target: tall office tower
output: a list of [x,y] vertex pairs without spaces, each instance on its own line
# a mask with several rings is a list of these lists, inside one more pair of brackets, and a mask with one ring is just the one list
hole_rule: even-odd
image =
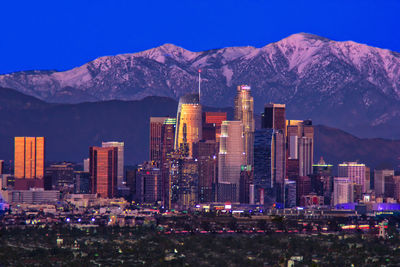
[[0,174],[1,176],[4,172],[4,160],[0,160]]
[[46,168],[45,171],[44,182],[44,186],[45,190],[58,190],[67,193],[74,193],[74,171],[73,164],[65,162],[60,164],[53,164]]
[[15,150],[14,173],[16,178],[25,178],[29,179],[33,178],[37,178],[41,179],[44,175],[44,137],[15,137]]
[[305,176],[313,173],[312,165],[313,163],[314,133],[314,129],[312,125],[312,121],[310,120],[300,121],[302,120],[286,120],[287,130],[287,149],[288,147],[287,160],[288,162],[286,171],[288,176],[295,179],[296,173],[300,176]]
[[117,174],[117,188],[122,188],[124,184],[124,142],[118,142],[112,141],[110,142],[102,142],[102,147],[105,148],[116,147],[118,150],[118,155]]
[[225,112],[203,112],[202,123],[203,121],[202,139],[207,140],[213,140],[219,143],[219,139],[221,134],[221,128],[222,122],[227,120],[227,113]]
[[296,181],[294,181],[286,179],[285,182],[285,198],[284,207],[287,208],[291,208],[296,207]]
[[140,203],[149,203],[153,204],[158,201],[160,201],[162,197],[161,194],[162,193],[161,186],[162,188],[161,181],[161,170],[157,166],[150,163],[146,163],[140,166],[137,170],[136,179],[136,200]]
[[237,94],[235,98],[235,114],[234,119],[242,122],[243,126],[244,145],[245,155],[245,159],[246,165],[254,165],[254,151],[253,153],[254,145],[254,134],[255,128],[254,111],[254,107],[253,98],[250,94],[251,90],[250,86],[246,85],[241,85],[237,87]]
[[91,192],[98,195],[103,198],[112,198],[116,196],[118,187],[117,188],[118,160],[118,147],[90,147],[89,154],[90,162],[90,166],[89,170],[91,182]]
[[170,169],[169,167],[170,176],[169,180],[170,186],[170,191],[168,195],[169,199],[168,203],[164,206],[167,206],[171,209],[178,209],[180,210],[189,208],[194,206],[198,201],[198,176],[199,174],[197,161],[193,159],[186,157],[180,151],[176,151],[171,155],[170,162]]
[[245,165],[241,166],[240,180],[239,193],[239,202],[243,204],[254,204],[254,191],[253,170],[251,165]]
[[387,181],[394,176],[394,170],[382,169],[384,170],[374,170],[374,184],[375,196],[378,197],[382,197],[385,195],[385,191],[387,191],[387,189],[385,186],[385,180]]
[[262,125],[262,128],[266,128],[278,130],[282,131],[285,137],[286,135],[286,121],[285,104],[277,104],[271,103],[265,105],[264,112],[262,115],[261,121]]
[[255,132],[254,151],[254,175],[255,197],[255,201],[261,204],[279,202],[283,202],[283,190],[285,174],[285,145],[283,132],[279,130],[269,129],[260,129]]
[[343,163],[338,165],[338,173],[339,177],[345,177],[350,178],[353,183],[357,184],[362,186],[362,193],[366,192],[365,176],[366,170],[365,172],[366,167],[365,164],[360,164],[356,162],[345,162]]
[[338,204],[349,203],[353,202],[353,181],[349,178],[342,177],[341,177],[334,178],[333,202],[334,206]]
[[[243,125],[241,121],[224,121],[222,124],[221,129],[220,146],[218,168],[218,183],[229,184],[234,185],[239,189],[240,180],[240,176],[241,166],[246,165],[245,162],[244,139],[243,132]],[[236,190],[234,198],[229,201],[235,202],[239,202],[239,190]]]
[[199,194],[198,199],[200,203],[208,203],[214,201],[213,187],[217,180],[217,143],[212,140],[202,140],[193,144],[193,157],[196,161],[197,159],[199,175],[198,192]]
[[168,154],[172,152],[174,149],[174,143],[176,127],[176,118],[166,118],[164,122],[162,127],[161,136],[161,163],[165,162]]
[[192,149],[193,143],[197,142],[202,139],[202,107],[199,102],[199,94],[188,94],[181,97],[179,101],[177,116],[177,122],[175,138],[175,143],[174,145],[176,150],[179,149],[186,151],[191,158],[192,154]]
[[150,157],[150,161],[155,162],[159,165],[161,161],[162,157],[162,130],[164,123],[168,118],[169,117],[150,117]]
[[312,174],[313,154],[313,139],[308,137],[302,137],[298,139],[298,143],[299,149],[298,148],[299,154],[299,175],[301,176],[305,176],[311,174]]
[[83,161],[83,171],[85,172],[89,172],[89,168],[90,160],[89,158],[85,158]]

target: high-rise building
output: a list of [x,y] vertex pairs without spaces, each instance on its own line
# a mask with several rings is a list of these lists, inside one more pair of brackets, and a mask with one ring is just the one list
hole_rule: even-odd
[[312,167],[313,161],[314,139],[314,129],[312,125],[312,121],[310,120],[300,121],[302,120],[286,120],[287,134],[287,159],[288,163],[286,172],[287,176],[295,179],[296,172],[298,176],[305,176],[313,173],[313,169]]
[[259,203],[264,199],[264,203],[272,203],[278,201],[283,203],[283,190],[285,175],[285,144],[282,131],[271,129],[260,129],[255,132],[254,151],[254,175],[255,197],[255,201]]
[[37,178],[42,179],[44,175],[44,137],[15,137],[15,147],[14,174],[16,178],[24,178],[28,179]]
[[[224,121],[222,124],[221,129],[220,146],[218,168],[218,183],[222,183],[227,184],[227,183],[236,185],[236,188],[239,188],[241,167],[242,165],[246,165],[245,162],[244,139],[243,132],[243,125],[241,121]],[[239,190],[236,190],[235,194],[235,198],[229,201],[235,202],[239,202]]]
[[291,208],[296,207],[296,181],[288,180],[290,179],[285,179],[285,200],[284,207],[287,208]]
[[332,172],[333,165],[329,164],[326,164],[322,157],[321,158],[317,164],[314,164],[312,165],[313,169],[313,174],[323,176],[332,176],[333,173]]
[[286,119],[285,104],[277,104],[271,103],[265,105],[264,112],[262,115],[261,124],[262,122],[262,128],[265,128],[279,130],[286,136]]
[[102,142],[102,147],[106,148],[111,147],[116,147],[118,150],[118,155],[117,174],[117,188],[122,188],[124,185],[124,142],[120,142],[113,141],[109,142]]
[[202,138],[202,107],[199,102],[199,94],[188,94],[181,97],[179,101],[177,116],[177,122],[175,138],[175,149],[180,149],[186,151],[189,156],[192,157],[192,149],[193,143],[200,141]]
[[366,168],[365,164],[360,164],[356,162],[345,162],[343,163],[338,165],[338,175],[341,177],[345,177],[350,178],[353,183],[357,184],[362,186],[362,193],[366,192],[366,185],[365,180]]
[[168,118],[169,117],[150,117],[150,161],[158,164],[161,162],[162,154],[162,130],[164,123]]
[[217,142],[219,142],[219,140],[221,132],[221,128],[222,122],[227,120],[227,113],[225,112],[203,112],[203,122],[202,139],[207,140],[213,140]]
[[385,196],[385,191],[386,193],[387,189],[385,186],[385,184],[388,184],[388,180],[394,176],[394,170],[384,169],[382,170],[374,170],[374,186],[375,194],[377,197],[381,197]]
[[91,192],[98,195],[103,198],[114,198],[117,194],[117,188],[118,160],[118,147],[90,147],[89,153],[90,157],[90,168],[89,168],[91,183]]
[[333,202],[334,206],[338,204],[349,203],[353,202],[353,182],[350,178],[342,177],[341,177],[334,178]]
[[254,204],[254,187],[253,174],[253,170],[251,165],[245,165],[241,166],[240,180],[239,193],[239,199],[240,203],[245,204]]
[[243,125],[244,147],[245,155],[245,159],[246,165],[254,165],[254,157],[253,153],[254,145],[254,134],[255,128],[254,111],[254,107],[253,98],[250,94],[251,90],[250,86],[246,85],[241,85],[237,87],[237,94],[235,98],[235,113],[234,119],[237,121],[241,121]]
[[214,201],[213,187],[217,180],[217,143],[212,140],[202,140],[193,144],[193,159],[197,160],[198,166],[199,183],[198,184],[198,192],[199,194],[198,199],[200,203],[208,203]]
[[161,182],[161,170],[155,166],[150,163],[146,163],[142,165],[137,169],[136,180],[136,198],[138,202],[143,203],[150,203],[154,204],[156,202],[161,200],[162,187]]

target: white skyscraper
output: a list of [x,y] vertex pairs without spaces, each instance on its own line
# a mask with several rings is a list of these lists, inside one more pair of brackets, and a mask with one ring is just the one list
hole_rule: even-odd
[[221,186],[221,188],[227,188],[227,184],[231,185],[230,188],[234,189],[235,193],[234,199],[229,200],[233,202],[238,202],[239,198],[239,192],[240,178],[241,166],[246,164],[245,163],[244,138],[243,133],[243,125],[241,121],[224,121],[221,126],[220,149],[219,153],[218,172],[218,182],[226,186]]
[[341,177],[334,178],[333,204],[336,205],[338,204],[349,203],[353,202],[353,183],[351,179],[342,177]]
[[118,161],[117,180],[117,184],[118,188],[122,188],[123,187],[124,175],[124,142],[118,142],[113,141],[109,142],[102,142],[102,147],[117,147],[118,149]]
[[85,158],[83,161],[83,167],[84,165],[83,170],[85,172],[89,172],[90,160],[89,158]]

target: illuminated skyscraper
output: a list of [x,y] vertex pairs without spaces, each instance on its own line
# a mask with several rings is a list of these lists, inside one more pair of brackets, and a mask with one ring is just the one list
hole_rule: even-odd
[[350,178],[353,184],[361,185],[362,187],[362,192],[366,192],[365,176],[366,172],[366,168],[365,164],[360,164],[356,162],[345,162],[343,163],[338,165],[338,175],[341,177],[345,177]]
[[287,146],[288,150],[287,157],[288,155],[287,164],[287,174],[289,178],[296,179],[297,176],[305,176],[313,173],[312,165],[313,163],[314,134],[314,130],[311,120],[286,120],[287,128]]
[[114,142],[102,142],[102,147],[106,148],[107,147],[116,147],[118,150],[118,160],[117,179],[117,186],[118,188],[122,188],[123,187],[124,177],[124,142],[118,142],[112,141]]
[[168,119],[168,117],[150,117],[150,162],[154,162],[158,165],[159,165],[161,161],[162,147],[161,148],[162,140],[162,128],[166,119]]
[[175,149],[180,149],[187,150],[189,156],[192,157],[192,149],[193,143],[197,142],[202,139],[202,108],[199,102],[199,94],[188,94],[181,97],[179,101],[177,116],[177,122],[175,138]]
[[91,191],[95,195],[97,193],[100,197],[107,198],[114,198],[117,194],[117,185],[118,163],[118,147],[90,147],[89,156],[90,154],[90,165]]
[[[241,121],[224,121],[222,124],[221,129],[220,146],[218,168],[218,183],[224,184],[224,188],[228,184],[235,186],[236,190],[234,198],[230,200],[233,202],[239,202],[239,191],[241,166],[246,165],[245,162],[244,139],[243,134],[243,125]],[[219,196],[221,194],[218,192]]]
[[37,178],[42,179],[44,175],[44,137],[15,137],[15,151],[14,172],[16,178],[28,178],[26,179]]
[[353,202],[353,183],[351,179],[349,178],[339,177],[334,179],[333,202],[333,205],[341,204],[345,203],[349,203]]
[[242,122],[243,126],[244,145],[245,155],[245,161],[247,165],[252,165],[253,167],[254,161],[253,149],[254,147],[254,133],[255,129],[254,112],[254,107],[253,98],[250,94],[251,90],[250,86],[246,85],[241,85],[237,87],[237,94],[235,98],[235,114],[234,119]]

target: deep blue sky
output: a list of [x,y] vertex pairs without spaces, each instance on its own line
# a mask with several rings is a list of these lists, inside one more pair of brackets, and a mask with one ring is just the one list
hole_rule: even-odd
[[158,46],[165,43],[173,43],[193,51],[197,51],[221,47],[250,45],[260,47],[299,32],[307,32],[327,37],[336,40],[351,40],[400,52],[400,0],[343,0],[295,1],[275,0],[271,1],[251,0],[205,0],[159,1],[143,0],[137,1],[107,0],[75,1],[71,0],[27,1],[10,0],[0,2],[0,74],[19,70],[42,69],[51,69],[64,70],[83,64],[100,56],[135,52]]

